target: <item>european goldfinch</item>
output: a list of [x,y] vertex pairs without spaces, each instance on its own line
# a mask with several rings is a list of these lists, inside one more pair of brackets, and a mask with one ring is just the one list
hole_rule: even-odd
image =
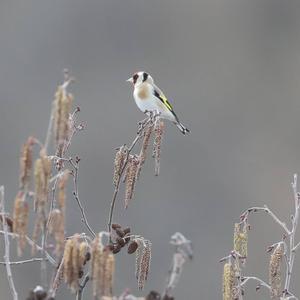
[[145,113],[150,112],[156,112],[160,113],[160,117],[172,121],[184,135],[190,130],[184,126],[179,120],[172,107],[168,100],[161,90],[155,85],[152,77],[148,73],[141,71],[136,73],[130,78],[126,81],[133,83],[134,89],[133,96],[138,107],[141,111]]

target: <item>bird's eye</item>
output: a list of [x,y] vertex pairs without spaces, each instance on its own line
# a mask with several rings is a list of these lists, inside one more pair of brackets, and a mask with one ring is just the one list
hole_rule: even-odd
[[134,74],[133,77],[133,84],[135,84],[139,76],[137,75],[139,74]]
[[148,77],[148,73],[144,72],[143,75],[143,82],[145,82],[146,81]]

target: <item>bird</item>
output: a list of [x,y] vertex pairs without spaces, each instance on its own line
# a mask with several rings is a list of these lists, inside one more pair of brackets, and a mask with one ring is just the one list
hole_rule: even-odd
[[156,86],[152,77],[150,74],[144,71],[140,71],[133,74],[127,81],[132,83],[134,88],[133,95],[136,104],[141,111],[145,113],[154,112],[158,112],[161,118],[166,119],[174,123],[183,134],[189,133],[191,131],[179,121],[179,119],[175,113],[173,108],[167,98],[160,89]]

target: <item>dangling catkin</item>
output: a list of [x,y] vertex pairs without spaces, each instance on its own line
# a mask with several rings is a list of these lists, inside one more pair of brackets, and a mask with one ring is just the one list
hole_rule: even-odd
[[246,258],[247,256],[247,248],[248,238],[247,229],[245,225],[243,224],[236,223],[234,227],[234,251],[235,251],[242,256],[240,257]]
[[282,295],[281,282],[281,266],[283,254],[283,249],[282,244],[278,244],[272,254],[271,254],[269,266],[269,283],[271,287],[271,299],[277,299]]
[[147,151],[149,144],[150,139],[153,129],[153,125],[151,124],[145,129],[144,134],[144,136],[142,145],[139,157],[139,162],[137,174],[137,178],[138,180],[140,175],[141,169],[142,167],[145,162],[147,155]]
[[125,160],[127,155],[127,147],[124,145],[119,148],[119,149],[116,153],[114,163],[114,167],[113,182],[114,186],[117,186],[117,184],[120,179],[121,173],[123,169]]
[[[34,205],[34,209],[37,213],[37,216],[35,222],[33,234],[33,239],[35,243],[42,229],[43,231],[46,223],[46,203],[48,199],[49,182],[51,174],[51,161],[46,154],[45,148],[40,151],[40,158],[36,160],[35,165],[34,173],[35,181],[35,190]],[[32,254],[36,253],[35,252],[35,245],[32,249]]]
[[103,289],[102,294],[105,296],[112,296],[113,284],[114,275],[115,265],[115,260],[114,256],[109,250],[105,250],[107,253],[105,257],[106,258],[105,263],[103,278]]
[[56,243],[55,254],[59,257],[63,250],[64,246],[64,241],[65,237],[64,230],[65,232],[64,223],[64,216],[63,212],[59,209],[53,209],[50,214],[49,217],[49,222],[48,226],[49,234],[53,235]]
[[127,208],[129,204],[129,202],[133,197],[136,181],[137,172],[139,163],[139,158],[135,155],[131,155],[129,158],[128,164],[127,169],[128,167],[128,171],[126,173],[126,177],[125,196],[125,208]]
[[160,167],[161,146],[161,145],[164,128],[164,122],[157,118],[155,122],[154,130],[155,132],[154,142],[153,151],[153,156],[155,160],[155,175],[157,176],[159,175]]
[[224,264],[223,275],[223,300],[234,300],[234,270],[231,263],[228,262]]
[[79,261],[81,266],[84,266],[86,264],[87,258],[87,254],[89,251],[89,246],[87,242],[85,241],[84,241],[80,243],[79,248]]
[[19,183],[20,189],[27,189],[30,181],[32,167],[32,163],[33,147],[35,140],[33,137],[29,137],[26,142],[23,146],[21,150],[20,163],[20,170]]
[[34,208],[36,212],[39,208],[43,208],[47,200],[48,194],[48,189],[49,181],[51,173],[51,161],[47,156],[45,150],[41,150],[40,154],[40,158],[36,160],[35,165],[34,176],[35,174],[35,195]]
[[57,201],[59,208],[64,212],[65,210],[66,189],[66,186],[69,176],[70,173],[69,170],[65,170],[61,177],[59,178],[58,183],[58,194]]
[[60,145],[62,143],[66,140],[68,136],[69,126],[69,115],[71,111],[72,101],[73,103],[73,97],[72,95],[67,93],[67,92],[63,86],[59,86],[56,92],[54,101],[53,106],[54,104],[54,134],[56,145]]
[[66,283],[67,283],[70,288],[72,292],[76,292],[78,290],[79,284],[78,279],[83,266],[80,263],[80,258],[79,251],[80,253],[79,244],[79,235],[77,234],[72,237],[72,238],[67,240],[65,247],[63,259],[64,265],[64,278]]
[[23,192],[19,192],[17,196],[16,197],[14,204],[13,221],[13,232],[17,234],[18,234],[18,255],[21,256],[24,249],[26,245],[26,239],[28,222],[29,212],[29,207],[27,202],[25,201]]
[[91,254],[92,258],[91,265],[92,269],[93,293],[94,298],[102,296],[112,296],[113,277],[114,271],[115,260],[113,255],[108,248],[104,248],[100,241],[99,235],[94,240],[92,244]]
[[144,246],[142,252],[139,264],[138,280],[138,289],[141,290],[143,289],[147,280],[150,267],[151,259],[151,242],[147,240],[144,241]]

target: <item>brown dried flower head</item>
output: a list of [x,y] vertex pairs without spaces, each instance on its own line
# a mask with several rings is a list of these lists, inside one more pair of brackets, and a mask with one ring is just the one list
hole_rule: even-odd
[[28,223],[29,211],[29,206],[27,202],[25,201],[24,194],[23,192],[19,192],[16,197],[14,204],[13,221],[13,232],[17,234],[18,234],[18,255],[21,256],[24,249],[26,245],[26,239]]
[[223,300],[234,300],[234,269],[231,263],[229,262],[228,262],[224,264],[223,275]]
[[284,250],[283,251],[283,246],[280,242],[276,247],[271,255],[270,259],[269,268],[269,283],[271,287],[271,299],[277,299],[282,295],[281,282],[281,266]]
[[20,169],[19,182],[20,189],[27,189],[30,181],[32,166],[33,145],[35,144],[35,140],[33,137],[29,137],[24,145],[22,146],[20,160]]
[[242,223],[236,223],[234,227],[234,250],[242,256],[240,257],[246,258],[247,256],[248,234],[246,225]]
[[155,132],[154,142],[153,151],[153,156],[155,160],[155,175],[158,176],[160,171],[160,162],[161,150],[161,146],[162,138],[164,130],[164,122],[159,118],[157,118],[155,122],[154,130]]

